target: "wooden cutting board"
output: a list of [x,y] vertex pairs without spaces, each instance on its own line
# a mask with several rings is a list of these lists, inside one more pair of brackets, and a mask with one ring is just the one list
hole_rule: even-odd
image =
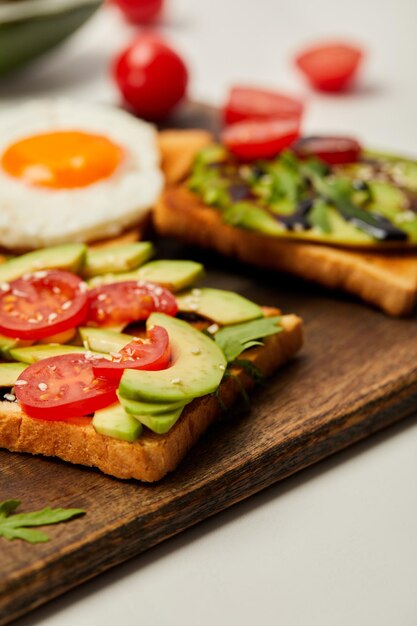
[[[300,355],[254,393],[250,410],[241,406],[208,432],[182,463],[177,471],[158,484],[149,486],[132,481],[124,482],[104,476],[98,472],[52,460],[0,451],[0,501],[14,497],[23,501],[22,512],[50,506],[79,507],[87,510],[87,515],[71,522],[47,529],[51,542],[34,545],[0,539],[0,626],[84,581],[268,486],[414,412],[417,405],[417,328],[415,319],[392,320],[345,295],[334,294],[298,280],[238,265],[230,260],[185,248],[175,242],[160,242],[159,251],[167,258],[195,258],[203,261],[208,270],[206,284],[234,290],[260,303],[279,307],[285,312],[296,312],[305,319],[305,345]],[[198,108],[184,120],[189,124],[207,124],[206,109]]]

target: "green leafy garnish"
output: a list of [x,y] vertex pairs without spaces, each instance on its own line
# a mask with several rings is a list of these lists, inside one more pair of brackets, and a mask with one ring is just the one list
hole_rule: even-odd
[[66,509],[60,508],[52,509],[48,507],[41,510],[28,513],[14,514],[15,510],[20,506],[21,501],[17,500],[7,500],[0,503],[0,536],[8,540],[20,539],[32,543],[48,542],[49,538],[44,532],[30,528],[40,526],[56,524],[62,522],[67,521],[77,516],[85,514],[85,511],[81,509]]
[[215,334],[214,339],[225,355],[228,362],[234,361],[244,350],[257,345],[262,345],[261,339],[267,336],[282,332],[282,327],[279,326],[281,318],[278,316],[262,318],[222,328]]

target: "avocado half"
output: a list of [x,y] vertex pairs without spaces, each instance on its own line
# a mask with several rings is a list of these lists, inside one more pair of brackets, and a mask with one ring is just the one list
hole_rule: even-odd
[[0,76],[19,68],[60,43],[76,30],[99,8],[103,0],[21,0],[17,2],[8,2],[0,5]]

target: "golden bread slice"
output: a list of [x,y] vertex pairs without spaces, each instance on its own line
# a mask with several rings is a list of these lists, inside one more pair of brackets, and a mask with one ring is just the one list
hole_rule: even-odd
[[[219,394],[220,400],[214,395],[197,398],[185,408],[179,420],[167,434],[159,435],[146,429],[137,441],[130,443],[98,434],[91,425],[78,425],[56,421],[46,421],[29,418],[16,402],[0,402],[0,447],[13,451],[57,457],[71,463],[95,467],[105,473],[121,479],[136,479],[147,482],[159,481],[167,472],[174,470],[186,453],[210,425],[222,416],[221,404],[229,407],[236,401],[241,391],[239,383],[229,376],[221,384]],[[264,345],[246,351],[242,357],[253,362],[266,377],[291,358],[302,346],[302,323],[300,318],[294,315],[283,315],[282,320],[283,332],[265,338]],[[245,389],[250,389],[255,382],[241,368],[233,368],[232,372],[236,375]],[[264,309],[265,314],[272,315],[279,313],[276,309]]]
[[154,224],[159,234],[173,236],[192,244],[212,249],[251,264],[300,276],[334,289],[342,289],[358,296],[367,302],[380,308],[386,313],[393,316],[404,316],[412,313],[417,301],[417,251],[359,251],[316,244],[285,240],[236,227],[224,223],[219,212],[203,204],[200,199],[183,185],[175,185],[165,190],[153,212]]
[[188,175],[193,163],[195,157],[198,152],[213,141],[212,135],[207,131],[200,129],[192,129],[182,130],[170,129],[161,131],[158,133],[158,143],[161,154],[161,165],[165,178],[166,185],[174,184],[178,182]]

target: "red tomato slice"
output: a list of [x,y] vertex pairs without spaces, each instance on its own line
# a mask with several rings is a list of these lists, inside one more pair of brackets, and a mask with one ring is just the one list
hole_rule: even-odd
[[332,92],[339,91],[346,89],[355,76],[359,65],[363,57],[363,52],[356,47],[342,43],[330,43],[309,48],[296,57],[296,62],[298,66],[306,76],[313,87],[319,90]]
[[19,377],[15,386],[15,394],[24,411],[31,417],[48,420],[71,420],[79,416],[86,416],[117,401],[116,390],[116,384],[104,378],[95,377],[91,362],[86,359],[83,354],[69,354],[44,359],[34,363],[24,370]]
[[266,121],[252,121],[240,122],[226,128],[221,135],[222,140],[228,149],[239,159],[246,161],[271,158],[290,145],[299,137],[299,120],[268,120]]
[[360,158],[362,149],[360,144],[354,139],[346,137],[311,136],[302,138],[295,142],[292,148],[298,157],[303,158],[314,156],[331,165],[343,164],[357,162]]
[[28,274],[19,279],[1,285],[0,296],[0,333],[17,338],[35,340],[61,333],[82,323],[86,317],[88,306],[87,286],[77,276],[69,272],[56,270],[45,271]]
[[146,320],[152,312],[156,311],[165,313],[174,316],[178,310],[175,298],[169,291],[153,283],[142,281],[127,281],[100,286],[92,290],[89,296],[88,325],[105,326],[125,325],[137,321]]
[[121,350],[116,354],[112,354],[112,361],[105,359],[96,359],[92,361],[93,369],[96,376],[105,377],[116,382],[119,381],[124,369],[153,370],[151,371],[166,369],[170,362],[170,354],[169,337],[167,331],[158,325],[148,330],[147,339],[135,338]]
[[303,106],[300,101],[277,92],[249,87],[239,86],[231,88],[228,99],[224,107],[223,114],[225,123],[229,125],[246,120],[292,119],[300,119],[303,111]]
[[185,95],[188,81],[188,72],[185,64],[179,55],[161,40],[150,34],[142,34],[117,58],[114,68],[114,77],[124,99],[137,115],[152,121],[157,121],[166,117]]
[[156,19],[160,13],[163,6],[164,0],[112,0],[123,12],[129,21],[139,24],[146,24]]

